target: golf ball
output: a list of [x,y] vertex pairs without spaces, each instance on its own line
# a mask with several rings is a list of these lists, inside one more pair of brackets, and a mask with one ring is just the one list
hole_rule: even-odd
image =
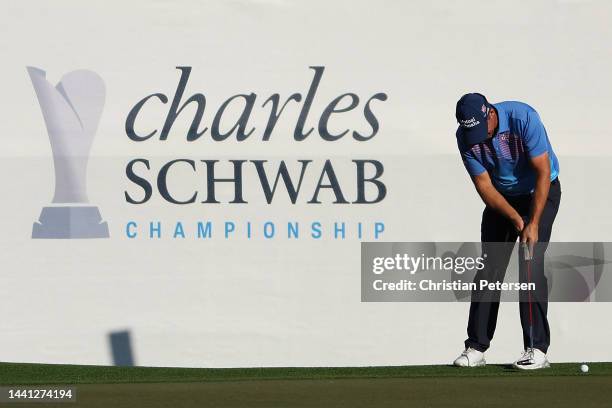
[[583,363],[580,367],[581,372],[586,373],[590,370],[589,369],[588,365],[584,364]]

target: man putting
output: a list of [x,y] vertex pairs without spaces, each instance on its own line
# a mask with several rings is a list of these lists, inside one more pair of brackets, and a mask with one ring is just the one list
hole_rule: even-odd
[[[560,202],[559,164],[538,113],[527,104],[512,101],[490,104],[482,94],[472,93],[463,96],[456,104],[456,118],[459,124],[456,134],[458,146],[464,164],[474,183],[476,190],[486,206],[482,214],[481,237],[484,253],[492,252],[496,255],[488,258],[483,269],[476,274],[475,283],[482,279],[502,281],[517,238],[532,249],[532,259],[526,267],[524,261],[520,261],[519,273],[522,283],[528,279],[536,285],[535,296],[529,295],[529,300],[522,292],[519,307],[523,336],[524,350],[520,358],[514,362],[514,367],[520,369],[536,369],[550,367],[546,355],[550,342],[550,333],[547,317],[548,296],[547,280],[544,274],[544,255]],[[499,306],[500,291],[484,291],[472,295],[465,345],[465,349],[453,363],[458,367],[473,367],[486,365],[484,353],[488,349],[495,330]]]

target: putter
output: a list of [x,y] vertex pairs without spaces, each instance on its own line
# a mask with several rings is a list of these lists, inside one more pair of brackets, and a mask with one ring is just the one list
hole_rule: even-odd
[[[528,297],[529,317],[529,328],[530,346],[533,350],[533,323],[532,304],[530,284],[531,282],[531,265],[532,255],[530,252],[529,244],[526,242],[522,242],[521,244],[523,251],[523,256],[526,263],[527,269]],[[529,220],[524,216],[524,224],[527,225]]]

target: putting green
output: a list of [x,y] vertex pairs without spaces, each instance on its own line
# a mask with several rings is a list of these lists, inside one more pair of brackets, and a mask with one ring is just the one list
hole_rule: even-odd
[[[98,407],[345,407],[514,407],[525,404],[541,407],[612,407],[612,363],[590,363],[590,373],[580,374],[579,364],[554,364],[552,368],[531,373],[518,372],[507,367],[497,365],[473,369],[463,369],[447,366],[368,367],[352,368],[277,368],[208,369],[79,366],[0,363],[0,384],[76,384],[78,402],[69,406]],[[45,407],[68,406],[64,404],[44,404]],[[42,405],[20,403],[21,407]]]

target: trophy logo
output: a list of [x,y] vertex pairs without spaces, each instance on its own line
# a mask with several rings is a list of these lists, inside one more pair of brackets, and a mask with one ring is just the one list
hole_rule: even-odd
[[51,205],[43,207],[38,221],[33,223],[32,238],[49,239],[109,238],[109,231],[107,223],[103,221],[99,209],[89,203],[86,186],[87,166],[91,147],[102,112],[105,100],[105,87],[102,78],[92,71],[78,70],[65,74],[55,87],[47,81],[45,71],[32,67],[27,67],[28,72],[37,96],[46,126],[52,150],[55,175],[55,191]]

